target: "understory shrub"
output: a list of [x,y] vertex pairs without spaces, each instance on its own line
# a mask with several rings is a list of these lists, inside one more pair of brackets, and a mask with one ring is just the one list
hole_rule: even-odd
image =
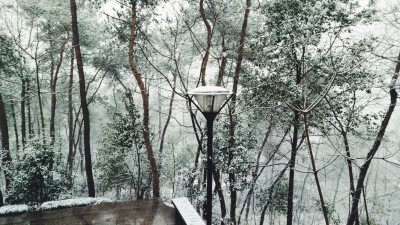
[[[12,204],[23,204],[36,205],[47,201],[56,200],[63,191],[65,186],[64,179],[65,176],[57,170],[57,165],[54,161],[56,155],[53,148],[48,144],[45,143],[41,140],[36,140],[28,143],[23,150],[19,151],[12,161],[12,164],[7,166],[7,168],[12,176],[11,185],[9,191],[6,193],[7,203]],[[51,164],[53,164],[53,168],[51,168]]]

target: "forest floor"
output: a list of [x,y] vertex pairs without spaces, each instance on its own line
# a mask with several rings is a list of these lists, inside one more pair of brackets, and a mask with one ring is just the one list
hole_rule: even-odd
[[149,225],[153,224],[160,225],[175,225],[175,209],[167,206],[159,199],[151,199],[147,200],[141,200],[125,202],[104,203],[95,205],[58,209],[28,212],[21,214],[8,215],[0,217],[0,224],[27,225],[83,225],[89,224],[104,225]]

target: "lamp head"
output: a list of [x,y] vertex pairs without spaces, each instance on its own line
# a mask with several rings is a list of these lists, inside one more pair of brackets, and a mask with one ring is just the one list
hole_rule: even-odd
[[193,95],[196,99],[198,103],[200,108],[203,112],[204,113],[217,113],[226,99],[226,97],[232,94],[230,91],[222,87],[216,86],[203,86],[196,88],[189,92],[188,91],[188,95]]

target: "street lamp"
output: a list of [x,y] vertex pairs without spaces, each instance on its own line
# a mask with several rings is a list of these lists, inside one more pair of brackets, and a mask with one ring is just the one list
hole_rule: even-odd
[[[212,178],[213,148],[213,124],[214,120],[218,114],[227,103],[233,96],[234,94],[226,89],[222,87],[214,86],[203,86],[194,89],[186,94],[189,102],[188,104],[193,103],[205,117],[207,122],[207,187],[207,198],[206,217],[207,225],[211,225],[212,213]],[[197,101],[198,105],[193,101],[193,95]],[[227,95],[230,98],[226,99]]]

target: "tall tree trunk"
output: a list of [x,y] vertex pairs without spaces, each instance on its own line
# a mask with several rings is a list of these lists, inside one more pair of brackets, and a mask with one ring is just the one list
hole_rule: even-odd
[[34,135],[33,124],[31,110],[31,93],[30,79],[27,79],[27,97],[28,115],[28,128],[29,138],[33,138]]
[[13,124],[16,141],[16,149],[19,150],[19,138],[17,126],[17,122],[15,112],[14,101],[11,100],[11,113],[13,121]]
[[200,0],[200,11],[201,17],[206,27],[207,33],[207,44],[205,54],[202,61],[200,76],[202,86],[205,86],[206,84],[205,77],[206,73],[206,69],[208,62],[210,49],[211,47],[211,42],[212,34],[211,27],[209,23],[206,18],[204,10],[204,0]]
[[22,148],[24,148],[26,141],[26,122],[25,107],[26,89],[26,79],[23,77],[21,81],[22,81],[21,98],[21,134],[22,144]]
[[[200,188],[200,191],[206,192],[207,188],[206,184],[207,182],[207,170],[206,166],[204,166],[203,171],[203,175],[202,190]],[[206,214],[207,210],[207,201],[204,201],[202,207],[203,212],[202,217],[202,218],[206,218],[207,212]]]
[[[312,147],[310,139],[309,130],[307,119],[307,113],[302,112],[305,129],[305,131],[307,142],[308,147],[314,176],[320,200],[321,206],[323,213],[326,225],[329,225],[328,210],[323,197],[322,190],[320,186],[320,184],[318,176],[318,172],[316,168],[315,160],[313,154]],[[305,107],[305,102],[304,104],[304,109]]]
[[[36,128],[38,136],[39,139],[42,135],[43,133],[41,130],[40,119],[36,118],[34,120],[34,124],[36,121]],[[44,143],[46,142],[44,138],[42,139]]]
[[[250,12],[251,0],[246,0],[246,8],[243,21],[240,40],[239,45],[238,53],[238,57],[236,63],[234,80],[233,85],[233,91],[234,95],[232,98],[232,102],[229,108],[230,126],[230,148],[234,148],[235,122],[235,111],[239,79],[244,52],[244,47],[246,35],[248,18]],[[236,213],[237,195],[237,191],[235,187],[236,181],[236,174],[232,172],[228,174],[229,178],[229,187],[231,195],[230,194],[231,199],[230,204],[230,218],[232,224],[236,224]],[[233,159],[233,154],[230,150],[228,160],[228,167]]]
[[3,195],[0,187],[0,207],[4,206]]
[[90,145],[90,122],[89,111],[86,96],[87,95],[85,87],[85,78],[84,74],[82,58],[81,54],[79,37],[78,28],[77,13],[76,4],[75,0],[70,0],[71,14],[72,20],[73,42],[74,43],[76,59],[79,77],[80,94],[82,111],[83,115],[84,129],[84,141],[85,161],[85,165],[89,196],[90,197],[95,197],[95,189],[92,170],[91,154]]
[[219,69],[218,78],[216,84],[216,86],[221,86],[221,85],[223,82],[223,78],[227,62],[227,56],[225,55],[227,48],[226,50],[225,41],[225,34],[223,33],[221,33],[222,39],[221,48],[222,46],[222,58],[221,63]]
[[[50,124],[50,146],[54,146],[55,140],[55,117],[56,105],[57,101],[56,88],[58,77],[58,76],[63,59],[64,45],[66,44],[63,44],[60,50],[59,61],[56,68],[55,73],[53,68],[54,66],[54,61],[52,58],[51,78],[50,82],[51,90],[51,110],[50,115],[51,113]],[[53,169],[54,160],[52,157],[50,160],[49,166],[49,170],[52,171]]]
[[[350,194],[353,200],[354,196],[355,187],[354,184],[354,177],[352,167],[352,162],[351,157],[348,140],[347,135],[347,133],[343,131],[342,134],[344,141],[346,153],[346,163],[348,167],[349,174],[350,188]],[[355,212],[355,224],[358,225],[359,225],[359,217],[358,212],[359,211]],[[350,212],[349,215],[350,217]]]
[[[354,175],[352,167],[352,162],[350,148],[348,141],[347,133],[349,129],[350,120],[349,122],[348,120],[346,127],[344,127],[336,112],[332,106],[329,99],[325,97],[326,102],[327,102],[329,107],[331,110],[338,125],[338,127],[334,126],[340,133],[343,139],[346,155],[346,162],[349,174],[350,194],[351,198],[354,198],[354,192],[355,188],[354,183]],[[358,212],[355,212],[356,216],[356,220],[354,224],[359,225],[359,217]],[[350,207],[349,210],[348,219],[350,216]],[[355,101],[353,105],[354,107],[355,103]]]
[[278,176],[273,183],[268,189],[268,196],[267,201],[264,205],[261,214],[260,225],[263,225],[264,221],[265,213],[269,206],[272,201],[272,197],[275,186],[277,185],[284,174],[288,167],[288,165],[286,165],[284,169],[280,172]]
[[[172,112],[172,108],[175,94],[175,90],[176,84],[177,75],[174,75],[173,83],[173,87],[171,96],[170,101],[168,115],[167,120],[164,126],[162,131],[160,144],[159,153],[159,171],[157,172],[161,172],[162,166],[162,157],[164,142],[165,137],[168,126],[171,118]],[[161,110],[160,111],[161,113]]]
[[67,188],[69,191],[72,187],[73,182],[72,180],[72,176],[74,157],[74,153],[77,151],[74,151],[74,125],[73,116],[72,95],[73,82],[74,60],[74,56],[72,48],[71,51],[70,72],[69,82],[68,95],[68,131],[69,143],[68,147],[69,151],[68,150],[67,167]]
[[[266,145],[272,131],[272,127],[276,124],[274,123],[270,123],[268,127],[266,132],[265,137],[259,150],[257,157],[255,168],[252,172],[252,176],[253,176],[251,183],[250,188],[243,203],[242,207],[240,211],[238,221],[238,225],[240,225],[241,221],[241,216],[246,206],[245,222],[248,223],[247,221],[250,208],[250,204],[252,196],[254,196],[254,190],[256,187],[256,183],[258,179],[261,175],[266,167],[262,167],[260,171],[260,166],[261,156],[264,151],[265,145]],[[273,151],[269,154],[268,159],[265,163],[265,165],[269,165],[269,164],[273,159],[280,148],[286,137],[289,131],[289,129],[287,129],[284,134],[280,141],[275,147]],[[288,163],[286,167],[288,167]]]
[[291,156],[289,164],[289,179],[288,192],[287,213],[287,225],[291,225],[292,224],[293,216],[293,206],[294,186],[294,171],[296,159],[297,152],[298,136],[299,116],[300,116],[299,112],[295,111],[294,112],[293,131],[293,135],[291,145]]
[[[293,130],[293,134],[291,146],[291,156],[289,164],[289,170],[290,168],[289,175],[288,197],[287,208],[287,225],[292,225],[293,221],[293,207],[294,185],[294,171],[296,160],[298,140],[298,136],[299,120],[300,114],[298,111],[294,111]],[[302,75],[301,66],[298,64],[296,64],[296,85],[300,85],[302,78],[301,73]]]
[[140,150],[136,148],[137,159],[138,171],[137,181],[137,185],[135,189],[136,194],[136,198],[139,200],[143,199],[143,192],[141,193],[142,180],[141,173],[142,175],[141,168],[141,159],[140,161],[141,154]]
[[[55,138],[55,112],[56,100],[56,96],[54,84],[55,75],[54,70],[54,57],[52,52],[50,54],[50,82],[51,96],[50,119],[49,131],[50,135],[50,146],[54,146]],[[53,51],[53,43],[54,42],[50,41],[50,49]],[[51,168],[52,166],[52,161],[51,159],[50,166]],[[53,115],[53,111],[54,109],[54,113]]]
[[137,71],[134,60],[134,45],[136,29],[136,22],[137,18],[136,9],[136,3],[133,3],[131,11],[132,11],[132,18],[131,31],[129,43],[129,62],[131,70],[136,80],[139,87],[142,98],[143,108],[143,132],[145,144],[152,174],[153,197],[160,197],[159,188],[159,181],[158,170],[156,161],[151,143],[150,133],[149,128],[149,100],[147,94],[146,88],[142,78],[142,75]]
[[195,115],[192,110],[190,101],[189,100],[189,105],[188,110],[189,108],[190,115],[193,131],[195,135],[197,143],[197,149],[195,158],[194,163],[194,167],[191,175],[188,182],[188,186],[190,191],[189,194],[191,198],[192,196],[192,189],[194,189],[193,183],[196,178],[196,171],[198,170],[200,155],[201,151],[202,153],[203,139],[204,135],[201,131],[201,129],[198,130],[197,127],[199,127],[199,123],[198,125]]
[[[37,93],[39,106],[40,117],[41,127],[41,131],[43,139],[44,142],[45,140],[45,127],[43,111],[42,100],[41,95],[41,91],[39,75],[39,64],[37,58],[35,58],[36,74]],[[40,133],[39,131],[38,133]]]
[[55,139],[55,123],[56,107],[57,101],[56,88],[57,84],[58,76],[63,59],[64,51],[64,45],[62,45],[61,48],[60,53],[60,57],[55,73],[51,73],[50,83],[51,89],[51,103],[50,122],[50,136],[51,140],[50,145],[54,145]]
[[365,163],[361,166],[360,171],[357,182],[357,186],[355,190],[354,196],[352,199],[352,205],[350,213],[351,213],[347,223],[347,225],[353,225],[356,219],[358,211],[358,206],[361,195],[362,190],[364,187],[364,181],[366,177],[368,170],[373,158],[378,150],[385,133],[385,131],[388,125],[393,112],[397,102],[397,98],[398,94],[395,88],[399,73],[400,69],[400,53],[399,53],[394,75],[392,78],[390,85],[390,105],[388,108],[374,143],[370,151],[368,152]]
[[78,134],[78,148],[80,155],[80,170],[81,174],[83,174],[85,166],[84,163],[84,158],[82,142],[82,131],[80,127]]
[[[225,218],[227,213],[225,199],[223,194],[220,175],[218,171],[217,171],[215,166],[214,163],[212,167],[213,171],[213,176],[215,184],[215,189],[217,192],[220,205],[221,213],[221,217],[224,218]],[[222,220],[220,225],[224,225],[225,224]]]
[[[3,101],[1,93],[0,94],[0,122],[1,142],[1,147],[0,151],[2,155],[1,159],[2,159],[3,168],[4,168],[11,163],[11,156],[9,146],[9,136],[7,118],[4,101]],[[8,171],[8,169],[3,169],[4,173],[6,185],[6,189],[7,191],[10,187],[11,181],[11,176]]]

